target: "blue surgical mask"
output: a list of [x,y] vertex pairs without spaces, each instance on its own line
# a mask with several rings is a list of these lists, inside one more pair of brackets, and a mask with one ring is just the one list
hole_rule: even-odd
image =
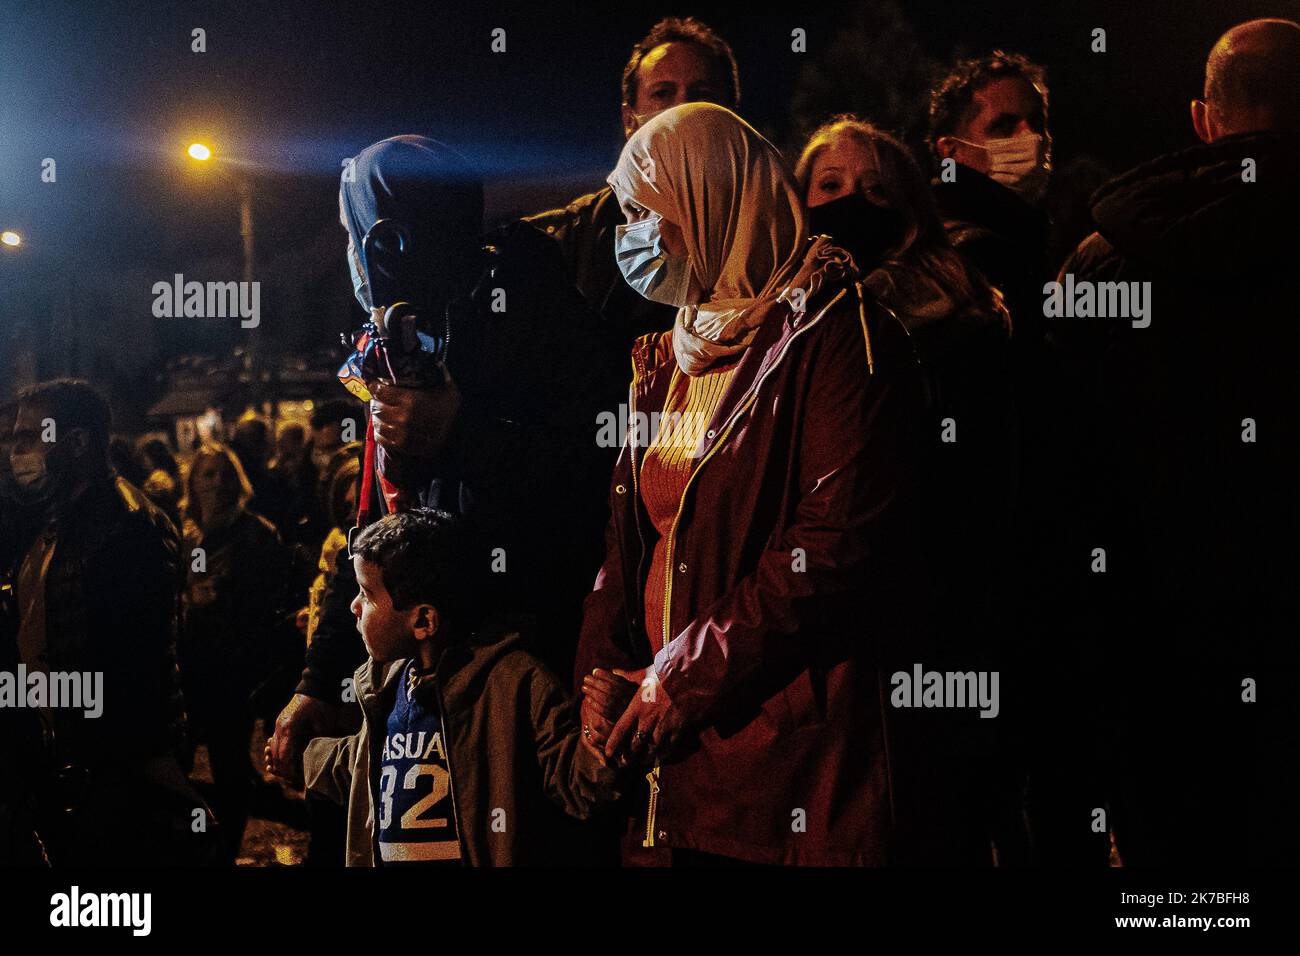
[[371,298],[367,280],[363,272],[354,244],[349,240],[347,254],[355,298],[367,313],[371,311]]
[[679,307],[689,304],[690,266],[688,257],[669,254],[663,247],[659,226],[660,217],[652,216],[635,223],[617,226],[615,246],[617,264],[629,285],[648,300]]

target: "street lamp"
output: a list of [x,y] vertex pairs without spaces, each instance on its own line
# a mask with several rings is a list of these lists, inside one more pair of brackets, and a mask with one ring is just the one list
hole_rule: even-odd
[[[253,281],[254,267],[254,238],[252,194],[252,183],[246,176],[231,173],[226,165],[218,163],[214,167],[225,174],[233,181],[240,200],[240,232],[243,250],[243,282],[250,285]],[[260,382],[259,370],[261,333],[259,327],[253,327],[249,347],[245,353],[245,369],[253,375],[255,389],[259,388]],[[195,162],[206,163],[213,159],[213,150],[202,142],[192,142],[185,152]],[[272,402],[273,418],[278,416],[278,389],[273,388]],[[278,369],[273,366],[272,375],[278,377]]]
[[[243,242],[243,280],[248,285],[252,284],[253,243],[252,238],[252,182],[248,178],[236,173],[227,164],[213,163],[214,167],[235,185],[235,193],[239,193],[239,237]],[[264,357],[261,353],[261,329],[259,325],[252,329],[248,350],[244,354],[244,371],[251,372],[255,392],[261,391],[261,367],[264,363]],[[197,163],[204,164],[213,159],[212,147],[196,142],[186,148],[186,155]],[[279,369],[272,363],[272,387],[270,391],[270,418],[275,422],[279,417],[279,391],[278,387]]]
[[[232,175],[233,181],[240,199],[240,232],[243,245],[243,280],[248,283],[252,283],[254,254],[252,199],[251,183],[242,176]],[[185,151],[192,160],[205,164],[213,158],[213,151],[209,146],[201,142],[192,142]],[[224,171],[226,167],[218,163],[217,168]]]
[[20,246],[22,242],[22,238],[17,232],[6,230],[0,234],[0,241],[5,245],[12,247],[16,247]]

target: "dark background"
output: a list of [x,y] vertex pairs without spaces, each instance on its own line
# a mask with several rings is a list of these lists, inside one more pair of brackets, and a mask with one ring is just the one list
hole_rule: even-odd
[[[554,205],[599,186],[621,148],[618,81],[631,45],[661,16],[694,14],[732,42],[741,68],[742,114],[790,154],[810,128],[833,112],[854,108],[915,138],[923,123],[924,94],[936,63],[997,47],[1024,53],[1048,67],[1057,167],[1087,155],[1112,172],[1193,142],[1186,103],[1199,94],[1206,52],[1227,26],[1256,16],[1300,16],[1298,0],[1088,0],[1050,5],[999,0],[911,0],[787,6],[785,13],[755,12],[753,5],[382,2],[312,3],[297,1],[160,3],[89,2],[9,3],[0,12],[0,229],[17,229],[26,241],[19,251],[0,246],[0,366],[10,372],[0,398],[25,379],[68,373],[89,376],[111,391],[118,406],[155,399],[166,361],[193,352],[227,353],[245,342],[237,320],[153,319],[151,285],[178,272],[198,281],[240,278],[238,202],[228,173],[195,167],[182,152],[193,139],[213,143],[222,166],[254,181],[258,279],[262,284],[262,349],[276,357],[307,356],[361,316],[351,297],[335,201],[340,162],[374,140],[404,131],[429,134],[459,148],[483,170],[491,223]],[[57,183],[41,183],[41,160],[57,160]],[[207,52],[191,53],[191,29],[206,29]],[[794,27],[807,30],[807,53],[790,52]],[[507,53],[489,50],[494,27],[506,29]],[[1106,29],[1107,53],[1090,52],[1094,27]]]

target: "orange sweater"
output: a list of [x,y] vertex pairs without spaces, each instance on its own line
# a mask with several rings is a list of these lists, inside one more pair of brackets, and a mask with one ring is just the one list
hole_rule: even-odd
[[663,616],[666,603],[667,570],[664,566],[668,541],[686,486],[699,461],[695,454],[696,448],[704,441],[707,428],[733,377],[738,361],[715,367],[696,377],[687,376],[678,367],[673,370],[665,405],[660,415],[660,424],[646,452],[640,471],[640,493],[650,519],[659,535],[655,546],[645,589],[645,624],[651,647],[657,653],[664,643]]

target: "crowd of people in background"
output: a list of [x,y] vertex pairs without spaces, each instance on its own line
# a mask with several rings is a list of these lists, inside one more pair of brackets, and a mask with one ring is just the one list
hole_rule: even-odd
[[[61,744],[56,723],[35,724],[5,741],[17,760],[29,758],[56,775],[76,770],[86,781],[54,781],[16,772],[7,778],[13,803],[6,801],[6,859],[25,863],[146,862],[234,863],[250,810],[259,794],[274,805],[280,788],[266,784],[250,757],[255,720],[271,725],[298,679],[321,567],[332,567],[339,537],[354,519],[360,443],[341,440],[365,425],[353,402],[322,401],[307,422],[284,422],[275,434],[267,419],[249,410],[227,429],[178,454],[162,438],[150,435],[135,442],[107,432],[110,414],[105,400],[83,381],[61,380],[36,386],[10,412],[20,431],[27,413],[76,435],[79,459],[50,455],[33,495],[20,472],[6,473],[5,520],[11,546],[37,532],[46,544],[39,561],[20,547],[10,597],[18,660],[45,667],[58,658],[85,667],[85,641],[61,649],[53,603],[106,640],[121,635],[139,643],[114,668],[152,673],[170,703],[138,725],[112,723],[138,741],[152,740],[167,727],[139,769],[121,765],[122,749],[89,747],[79,727]],[[60,539],[53,529],[70,525],[87,498],[98,499],[101,527],[93,528],[94,561],[73,566],[66,603],[50,588],[59,568],[52,551],[65,558],[76,543]],[[109,827],[104,814],[137,801],[153,811],[152,832],[177,838],[156,844],[130,831],[139,809]],[[175,837],[195,806],[211,814],[210,841]],[[98,575],[123,574],[141,548],[154,553],[153,563],[132,570],[138,576],[88,591]],[[211,781],[196,791],[187,780],[199,745],[205,748]],[[136,540],[136,550],[113,550],[116,535],[150,538],[146,523],[160,540]],[[88,806],[90,794],[108,799],[104,811]],[[22,840],[24,823],[41,834],[40,841]],[[134,617],[131,602],[147,601],[144,617]],[[131,593],[131,582],[149,585],[150,595]],[[58,435],[39,441],[33,447],[58,447]],[[104,827],[106,834],[88,840],[89,827]],[[26,804],[39,818],[14,815]],[[160,793],[169,793],[170,805],[160,805]]]
[[[436,384],[367,381],[371,399],[320,402],[308,424],[274,424],[253,410],[194,450],[113,436],[107,403],[82,381],[40,383],[19,398],[3,492],[4,667],[104,673],[111,704],[96,721],[48,708],[0,710],[0,859],[28,863],[233,863],[264,777],[248,756],[256,720],[267,728],[266,768],[309,793],[314,864],[481,863],[1074,865],[1294,861],[1295,652],[1296,398],[1287,274],[1297,250],[1300,25],[1275,19],[1240,24],[1214,45],[1191,121],[1201,142],[1107,182],[1066,242],[1046,206],[1053,164],[1047,73],[1024,56],[1001,51],[955,63],[934,86],[923,153],[859,115],[826,116],[798,155],[785,157],[742,118],[740,71],[727,41],[696,19],[666,18],[635,46],[620,81],[626,146],[604,189],[483,235],[482,182],[453,149],[420,136],[394,136],[359,153],[338,197],[356,296],[379,336],[400,300],[446,321]],[[1044,304],[1052,279],[1153,288],[1155,317],[1056,320]],[[992,710],[908,707],[891,682],[914,670],[997,676]],[[441,760],[390,750],[396,726],[444,741]],[[597,441],[601,413],[621,408],[630,425],[613,447]],[[188,777],[197,743],[206,744],[213,784],[198,793]],[[490,809],[520,808],[498,841]],[[194,838],[194,807],[212,818],[211,839]],[[392,221],[405,230],[399,249],[375,237]],[[637,412],[671,424],[642,432]],[[428,804],[412,797],[427,769]]]

